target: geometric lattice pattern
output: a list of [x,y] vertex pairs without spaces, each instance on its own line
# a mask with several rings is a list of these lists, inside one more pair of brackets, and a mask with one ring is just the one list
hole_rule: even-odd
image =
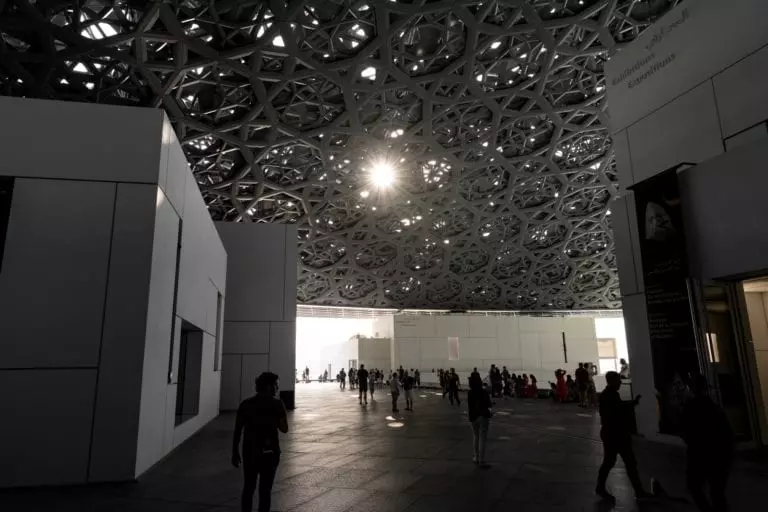
[[[602,69],[608,56],[678,2],[671,0],[420,0],[180,1],[176,2],[78,1],[0,1],[0,94],[164,108],[172,120],[212,216],[218,220],[296,223],[299,229],[299,303],[408,308],[553,309],[612,308],[620,306],[609,204],[618,187],[611,142],[605,127],[605,87]],[[386,160],[397,170],[394,186],[384,190],[371,185],[371,166]]]

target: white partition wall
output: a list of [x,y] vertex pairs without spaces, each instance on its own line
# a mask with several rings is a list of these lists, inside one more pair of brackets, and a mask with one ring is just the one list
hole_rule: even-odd
[[296,325],[297,231],[295,226],[258,223],[219,223],[215,223],[228,254],[228,293],[224,324],[223,366],[221,396],[221,410],[235,410],[241,401],[254,393],[255,378],[262,372],[271,371],[280,376],[280,395],[288,408],[294,408],[296,357]]
[[[580,362],[598,363],[597,341],[593,317],[544,317],[497,315],[419,315],[401,314],[394,316],[394,367],[419,368],[423,375],[431,373],[433,369],[454,367],[458,372],[468,372],[474,368],[487,369],[492,364],[506,366],[511,372],[532,373],[542,380],[553,379],[553,372],[560,367],[572,372]],[[449,354],[449,338],[458,338],[458,358],[450,359]]]
[[[0,265],[0,418],[0,486],[51,485],[126,480],[137,477],[218,414],[219,374],[216,366],[221,307],[225,288],[226,255],[169,122],[161,110],[0,98],[0,114],[14,122],[0,123],[0,177],[12,196]],[[180,359],[182,324],[194,327],[200,337],[195,373],[183,381],[198,391],[194,413],[180,419],[176,414],[177,375],[173,372]]]
[[392,338],[372,338],[361,336],[356,338],[356,342],[358,347],[358,363],[364,365],[367,370],[378,369],[386,374],[397,367],[392,365],[391,354],[392,346],[393,342]]
[[[642,209],[637,190],[630,188],[680,163],[702,164],[678,174],[691,276],[716,278],[768,268],[764,247],[763,201],[765,148],[768,144],[768,104],[765,100],[765,83],[768,78],[768,3],[761,0],[700,0],[682,3],[616,55],[606,65],[608,107],[622,193],[612,208],[617,257],[632,372],[633,391],[651,398],[660,391],[654,378],[655,366],[663,367],[659,355],[655,365],[650,340],[659,340],[661,321],[649,322],[646,279],[643,272],[638,208]],[[636,413],[639,433],[659,439],[660,417],[655,402],[644,400]],[[725,37],[711,37],[716,33],[729,35]]]

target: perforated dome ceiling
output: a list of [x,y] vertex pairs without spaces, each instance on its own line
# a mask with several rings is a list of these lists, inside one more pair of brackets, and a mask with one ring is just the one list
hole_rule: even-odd
[[[609,207],[618,185],[610,139],[605,128],[605,87],[601,69],[610,52],[638,35],[650,22],[678,2],[671,0],[468,0],[458,1],[358,0],[122,2],[78,1],[0,1],[0,90],[2,94],[161,107],[170,115],[214,220],[295,223],[299,233],[299,303],[417,308],[532,309],[611,308],[620,307]],[[379,189],[371,182],[372,168],[385,160],[396,170],[393,186]]]

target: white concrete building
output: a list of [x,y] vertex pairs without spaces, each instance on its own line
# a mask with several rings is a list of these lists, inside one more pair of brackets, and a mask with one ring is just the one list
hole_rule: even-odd
[[[766,398],[768,391],[768,333],[762,300],[768,266],[768,242],[765,162],[768,156],[768,105],[765,101],[765,82],[768,77],[768,4],[760,0],[701,0],[681,3],[610,60],[606,67],[608,105],[622,194],[613,206],[613,223],[624,316],[631,359],[634,392],[646,397],[637,410],[638,431],[653,439],[680,443],[678,436],[682,385],[690,374],[700,373],[708,377],[714,398],[723,404],[740,443],[764,444],[768,438]],[[712,37],[731,30],[736,37]]]
[[229,256],[227,284],[228,297],[224,320],[224,335],[221,404],[221,410],[236,410],[240,402],[254,394],[256,376],[265,371],[275,372],[280,378],[280,396],[288,409],[294,408],[294,374],[296,370],[296,327],[297,231],[295,226],[258,223],[233,223],[217,222],[216,226]]
[[8,215],[0,225],[0,347],[0,487],[101,482],[134,479],[153,465],[218,414],[221,359],[221,320],[225,290],[227,256],[169,121],[161,110],[31,100],[0,97],[0,155],[0,184]]

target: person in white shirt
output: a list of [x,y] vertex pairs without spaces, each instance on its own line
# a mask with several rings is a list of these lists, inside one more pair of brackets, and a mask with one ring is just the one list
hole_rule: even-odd
[[397,374],[393,372],[390,378],[390,384],[392,399],[392,412],[397,413],[399,412],[397,404],[399,398],[401,385]]
[[376,372],[377,371],[373,370],[369,372],[369,391],[371,396],[371,400],[373,400],[374,395],[374,391],[376,380]]
[[619,374],[621,379],[625,380],[629,379],[630,375],[629,366],[626,360],[622,358],[621,360],[620,358],[620,370]]

